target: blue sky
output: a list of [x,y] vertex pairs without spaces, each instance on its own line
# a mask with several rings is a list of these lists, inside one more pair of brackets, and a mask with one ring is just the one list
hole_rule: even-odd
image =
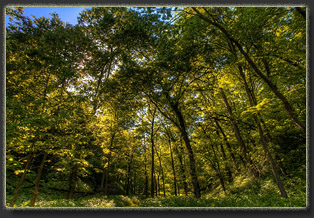
[[[53,12],[55,12],[59,15],[60,19],[64,22],[67,22],[74,25],[77,24],[77,18],[80,12],[86,8],[87,7],[54,7],[48,6],[50,7],[24,7],[24,15],[28,17],[29,17],[32,15],[33,15],[37,18],[42,16],[47,17],[51,17],[49,14]],[[7,25],[9,21],[9,20],[7,18],[6,23]]]
[[[51,18],[50,13],[56,12],[59,16],[62,21],[66,23],[69,23],[73,25],[77,24],[77,16],[78,18],[80,12],[87,8],[93,8],[91,7],[65,7],[67,6],[61,7],[55,7],[51,6],[47,7],[40,6],[36,7],[26,7],[25,5],[24,10],[24,16],[30,17],[32,15],[36,17],[37,18],[42,17],[42,16]],[[6,16],[6,25],[8,25],[9,21],[8,16]]]

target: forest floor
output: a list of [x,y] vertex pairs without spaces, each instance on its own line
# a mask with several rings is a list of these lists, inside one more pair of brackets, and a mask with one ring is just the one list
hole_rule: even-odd
[[[216,207],[306,207],[306,188],[305,181],[296,177],[285,181],[288,198],[282,198],[274,182],[270,179],[259,182],[250,178],[237,177],[229,187],[227,193],[224,193],[222,189],[219,186],[207,194],[204,193],[200,199],[194,198],[192,194],[189,196],[182,195],[178,196],[174,196],[170,193],[166,193],[166,197],[160,195],[153,198],[146,198],[143,196],[133,196],[117,195],[105,196],[99,193],[94,195],[82,196],[77,195],[72,199],[65,199],[64,194],[41,191],[38,196],[35,207],[211,207],[209,208]],[[20,195],[15,207],[28,207],[31,197],[31,192],[27,193],[23,192]],[[10,199],[12,199],[12,194],[6,194],[7,206],[9,206]]]

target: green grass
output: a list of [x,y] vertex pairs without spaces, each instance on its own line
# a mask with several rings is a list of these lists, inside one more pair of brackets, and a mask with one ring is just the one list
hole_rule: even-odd
[[[160,197],[141,199],[135,197],[122,196],[124,195],[106,197],[102,196],[90,196],[73,199],[61,199],[47,200],[40,197],[36,203],[35,207],[305,207],[305,196],[301,194],[290,195],[288,199],[281,198],[279,194],[247,194],[239,196],[239,195],[232,194],[227,196],[213,197],[205,196],[200,199],[196,199],[188,196],[178,196]],[[29,200],[23,199],[16,204],[17,207],[28,207]]]
[[197,199],[190,197],[186,197],[182,196],[178,197],[170,197],[152,198],[141,201],[139,206],[146,207],[304,207],[306,206],[304,198],[301,196],[292,196],[288,199],[284,199],[277,195],[255,195],[244,195],[243,196],[231,195],[219,198],[214,197],[212,198],[205,198]]

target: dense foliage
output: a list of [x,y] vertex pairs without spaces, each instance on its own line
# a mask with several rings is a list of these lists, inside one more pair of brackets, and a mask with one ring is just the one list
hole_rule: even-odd
[[96,7],[81,11],[75,26],[62,22],[57,14],[51,14],[51,18],[23,16],[23,8],[6,8],[11,20],[6,30],[6,205],[12,207],[193,207],[306,207],[306,9],[295,7],[230,7],[180,8],[159,7],[155,8]]

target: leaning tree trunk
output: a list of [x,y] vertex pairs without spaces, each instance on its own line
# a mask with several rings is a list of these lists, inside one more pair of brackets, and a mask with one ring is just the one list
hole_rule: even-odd
[[[272,169],[272,171],[276,181],[276,183],[280,191],[281,195],[283,198],[287,198],[288,197],[282,182],[279,175],[275,162],[268,148],[268,144],[265,136],[264,135],[260,120],[256,114],[253,115],[253,116],[257,126],[260,137],[263,147],[263,149],[266,155],[268,161]],[[245,76],[243,72],[241,67],[239,65],[239,71],[238,71],[242,79],[251,107],[256,106],[257,104],[253,97],[253,94],[249,88],[246,81]]]
[[268,148],[268,144],[266,140],[265,139],[262,128],[256,115],[254,115],[254,119],[257,125],[259,133],[262,143],[264,151],[266,155],[268,161],[272,169],[273,174],[275,178],[277,185],[283,198],[287,198],[288,197],[282,182],[279,175],[278,171],[272,156]]
[[230,34],[225,28],[215,21],[211,20],[199,12],[196,8],[192,8],[197,14],[198,18],[199,17],[208,23],[216,27],[221,30],[228,39],[230,42],[234,43],[244,57],[248,63],[253,69],[258,76],[265,82],[272,91],[281,101],[290,117],[294,122],[302,131],[305,135],[306,133],[305,125],[300,121],[295,113],[294,109],[284,95],[280,92],[275,84],[265,76],[252,59],[247,52],[244,51],[243,47],[238,40],[237,40],[232,36]]
[[37,176],[35,181],[35,185],[31,201],[29,206],[32,207],[34,207],[36,199],[38,194],[38,190],[41,176],[44,166],[44,164],[48,154],[46,151],[43,157],[37,173]]
[[[227,172],[228,180],[229,183],[232,182],[233,179],[232,174],[228,160],[225,153],[224,148],[222,143],[220,143],[220,148],[223,159],[223,163],[225,163],[225,168]],[[201,124],[201,127],[203,131],[205,136],[209,139],[212,149],[213,152],[215,157],[215,160],[218,160],[218,155],[217,155],[215,150],[212,144],[213,144],[211,136],[206,131]],[[219,175],[221,173],[220,168],[220,166],[219,161],[215,161],[217,162],[217,166],[219,171]],[[217,136],[220,137],[218,130],[217,132]],[[217,151],[219,151],[218,147],[216,146]],[[224,187],[224,180],[223,182],[223,189]],[[223,177],[219,177],[220,179]]]
[[[38,190],[41,176],[43,168],[44,168],[45,161],[47,157],[48,153],[45,151],[44,150],[44,155],[38,170],[35,182],[35,185],[32,197],[30,204],[30,207],[34,207],[36,199],[38,194]],[[45,107],[47,96],[48,86],[50,79],[50,72],[48,72],[48,75],[46,79],[45,86],[43,93],[44,102],[43,103],[43,109],[44,111]],[[61,93],[62,95],[62,92]]]
[[240,170],[238,160],[236,159],[230,144],[228,141],[227,137],[225,133],[217,120],[218,119],[215,119],[215,123],[218,128],[219,129],[223,136],[223,138],[226,144],[231,157],[235,165],[237,171],[239,172]]
[[251,159],[248,152],[245,144],[239,129],[237,123],[236,123],[233,115],[232,110],[228,102],[228,100],[222,88],[220,88],[220,91],[223,98],[224,103],[229,115],[230,120],[234,130],[236,138],[242,149],[242,152],[245,160],[249,163],[252,174],[256,177],[258,177],[258,172],[255,165]]
[[10,204],[11,207],[13,207],[17,199],[22,187],[22,185],[26,176],[27,172],[28,169],[32,159],[33,155],[34,154],[30,153],[27,160],[26,166],[25,166],[23,174],[19,181],[18,186],[17,186],[15,194]]
[[[220,168],[220,164],[218,158],[218,156],[216,152],[212,141],[210,135],[206,134],[210,141],[210,146],[214,155],[214,161],[209,157],[207,157],[207,158],[211,164],[212,168],[214,169],[223,189],[224,193],[226,193],[225,183],[224,178],[221,172]],[[219,149],[215,146],[217,150]],[[208,147],[207,148],[209,151]]]
[[[230,183],[234,180],[233,179],[231,168],[228,160],[225,153],[224,148],[222,143],[220,143],[220,146],[224,162],[225,162],[225,168],[227,172],[228,180],[229,184]],[[218,135],[219,137],[219,134]]]

